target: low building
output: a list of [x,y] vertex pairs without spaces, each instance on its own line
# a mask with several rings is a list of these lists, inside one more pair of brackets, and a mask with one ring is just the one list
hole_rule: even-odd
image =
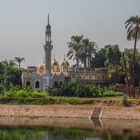
[[106,83],[107,81],[107,69],[103,68],[94,69],[90,68],[71,68],[70,71],[70,76],[72,80],[77,80],[88,83]]

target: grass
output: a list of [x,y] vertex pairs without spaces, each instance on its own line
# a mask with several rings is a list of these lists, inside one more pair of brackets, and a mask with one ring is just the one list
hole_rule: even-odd
[[37,104],[41,105],[46,104],[64,104],[66,103],[74,105],[89,104],[95,103],[98,102],[110,102],[111,100],[120,101],[122,100],[122,97],[107,97],[91,98],[87,98],[71,97],[64,97],[48,96],[45,98],[18,98],[8,97],[10,98],[4,97],[0,97],[0,104]]
[[[123,96],[111,97],[106,97],[108,96],[104,97],[92,98],[87,98],[71,97],[66,97],[48,96],[44,98],[18,98],[8,97],[10,98],[6,97],[0,97],[0,104],[23,104],[34,105],[32,104],[37,105],[44,105],[59,104],[63,104],[80,105],[91,105],[95,106],[95,105],[99,106],[97,105],[108,106],[122,106],[123,104]],[[132,98],[134,99],[132,99],[128,98],[128,102],[130,103],[130,106],[136,106],[140,105],[140,100],[139,98],[137,99]]]
[[87,98],[73,97],[55,96],[50,96],[45,92],[28,92],[24,90],[18,90],[14,92],[12,91],[8,91],[4,93],[4,94],[0,96],[0,104],[36,104],[40,105],[47,104],[64,104],[66,103],[74,105],[89,104],[93,104],[98,102],[111,103],[113,101],[118,101],[118,102],[122,101],[123,97],[123,93],[119,92],[116,92],[108,90],[105,91],[103,96],[91,98]]
[[103,96],[106,97],[110,97],[123,96],[123,93],[121,92],[115,92],[111,90],[110,91],[108,90],[106,91],[105,91]]

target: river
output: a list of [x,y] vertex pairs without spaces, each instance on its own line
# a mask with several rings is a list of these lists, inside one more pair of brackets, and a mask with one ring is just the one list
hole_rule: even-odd
[[44,118],[46,117],[39,118],[33,117],[35,118],[21,117],[0,117],[0,140],[140,140],[140,121],[136,120],[93,120],[85,118]]

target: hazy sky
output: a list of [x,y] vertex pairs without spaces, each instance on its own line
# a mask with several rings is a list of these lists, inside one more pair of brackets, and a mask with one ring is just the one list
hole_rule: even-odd
[[[50,16],[50,23],[52,27],[52,37],[54,49],[53,50],[52,55],[56,54],[55,55],[58,61],[61,61],[63,57],[67,52],[67,42],[69,42],[72,35],[79,35],[83,34],[85,38],[89,38],[90,40],[95,42],[101,47],[108,44],[119,44],[120,48],[122,49],[126,47],[131,47],[134,45],[126,40],[126,32],[124,27],[124,23],[129,17],[137,15],[140,16],[140,0],[0,0],[0,61],[7,59],[12,59],[16,56],[25,57],[26,61],[23,63],[23,66],[32,65],[37,65],[43,62],[44,52],[43,47],[45,40],[45,29],[47,22],[47,17],[49,12]],[[137,45],[140,46],[140,43]]]

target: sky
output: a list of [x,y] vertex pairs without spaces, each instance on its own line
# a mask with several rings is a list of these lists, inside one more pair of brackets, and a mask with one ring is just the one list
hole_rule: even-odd
[[[47,18],[49,13],[50,17],[50,22],[52,29],[52,37],[53,45],[52,58],[54,54],[59,63],[63,58],[63,56],[67,54],[68,48],[67,42],[69,42],[72,35],[82,35],[86,38],[88,38],[92,41],[96,42],[100,49],[102,47],[109,44],[119,44],[121,51],[125,48],[133,48],[133,42],[128,42],[126,39],[126,32],[124,22],[129,18],[136,15],[140,16],[140,0],[0,0],[0,61],[7,59],[12,59],[17,56],[21,57],[25,57],[25,61],[21,65],[25,67],[30,65],[32,66],[36,66],[43,63],[44,53],[43,46],[45,43],[45,28],[47,24]],[[138,47],[140,44],[138,41]]]

